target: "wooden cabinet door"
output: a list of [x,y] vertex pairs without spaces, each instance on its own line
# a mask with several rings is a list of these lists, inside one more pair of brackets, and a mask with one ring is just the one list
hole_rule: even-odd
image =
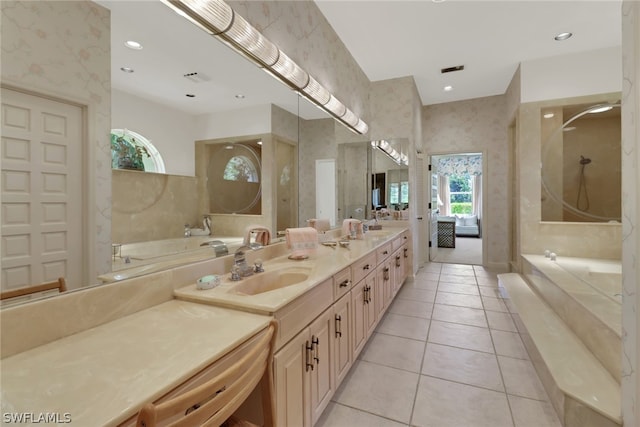
[[403,262],[403,257],[402,248],[395,251],[392,257],[392,268],[394,272],[393,294],[394,298],[401,286],[403,282],[403,268],[402,270]]
[[300,426],[311,427],[310,412],[310,390],[308,376],[311,361],[307,360],[309,355],[307,348],[311,346],[309,329],[307,327],[274,355],[274,374],[276,409],[276,426]]
[[352,306],[351,295],[344,295],[334,306],[334,336],[333,340],[334,356],[335,378],[335,387],[337,388],[347,374],[351,366],[352,362],[351,332],[352,318],[351,319]]
[[365,314],[366,334],[365,341],[373,332],[378,321],[377,313],[376,300],[378,299],[376,286],[377,280],[376,274],[373,272],[364,279],[365,283]]
[[311,343],[311,354],[314,367],[308,372],[310,383],[310,400],[311,422],[314,425],[328,404],[335,391],[335,373],[333,348],[334,326],[334,311],[331,307],[315,320],[309,327]]
[[376,273],[376,306],[378,321],[382,316],[389,305],[392,297],[392,275],[391,264],[388,260],[384,260],[377,268]]
[[351,292],[352,310],[352,352],[353,356],[352,360],[356,360],[360,352],[366,343],[367,333],[367,327],[365,321],[366,310],[365,295],[365,290],[366,280],[362,280],[353,287]]

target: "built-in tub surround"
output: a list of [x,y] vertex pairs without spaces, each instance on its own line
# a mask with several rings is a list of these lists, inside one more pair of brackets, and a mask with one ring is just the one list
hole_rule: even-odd
[[[621,276],[617,275],[620,263],[609,260],[601,260],[589,258],[574,258],[558,256],[557,261],[552,261],[543,255],[529,255],[523,255],[523,275],[532,287],[545,298],[564,322],[582,341],[616,380],[621,381],[622,342],[621,337],[621,304],[615,295],[617,292],[613,289],[614,295],[610,295],[614,281],[619,280],[617,287],[621,287]],[[583,280],[587,271],[596,272],[596,276],[591,276],[597,281],[600,275],[607,271],[612,272],[606,279],[608,283],[600,288]]]

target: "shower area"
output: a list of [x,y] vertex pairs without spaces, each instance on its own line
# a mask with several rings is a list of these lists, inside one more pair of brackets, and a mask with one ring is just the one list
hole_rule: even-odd
[[597,222],[620,221],[621,213],[621,149],[620,104],[584,104],[543,109],[542,115],[542,221]]

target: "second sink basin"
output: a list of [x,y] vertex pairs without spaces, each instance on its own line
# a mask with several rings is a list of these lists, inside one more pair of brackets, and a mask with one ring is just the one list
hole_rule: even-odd
[[308,279],[312,268],[302,267],[291,267],[255,274],[239,282],[232,288],[231,292],[242,295],[254,295],[294,285],[302,282]]

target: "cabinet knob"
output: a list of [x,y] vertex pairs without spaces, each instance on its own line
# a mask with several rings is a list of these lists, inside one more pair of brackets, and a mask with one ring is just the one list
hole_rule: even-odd
[[344,287],[348,287],[350,285],[350,281],[351,280],[347,279],[345,280],[339,284],[339,287],[343,288]]
[[363,270],[369,270],[370,266],[371,265],[367,264],[363,266]]

